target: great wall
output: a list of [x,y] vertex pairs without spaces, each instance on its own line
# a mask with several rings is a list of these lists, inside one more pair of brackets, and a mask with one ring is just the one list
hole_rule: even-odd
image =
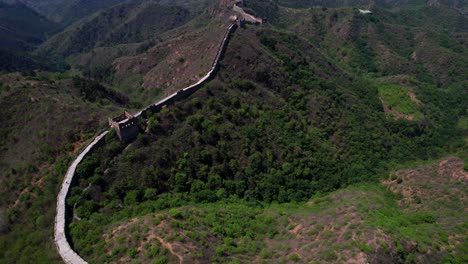
[[208,81],[214,77],[219,67],[219,60],[223,56],[231,35],[236,30],[239,25],[239,20],[235,20],[227,29],[223,39],[220,44],[217,54],[213,61],[211,69],[207,74],[194,84],[180,90],[155,103],[148,106],[134,115],[127,113],[108,120],[111,127],[115,128],[118,135],[121,140],[126,141],[130,140],[138,134],[138,129],[136,129],[136,124],[135,119],[140,116],[147,118],[150,114],[159,112],[161,109],[189,96],[199,89]]
[[[180,90],[155,103],[148,106],[139,112],[133,115],[127,112],[109,120],[110,127],[115,129],[118,136],[122,141],[127,142],[134,138],[139,132],[137,125],[136,118],[140,117],[148,118],[150,114],[155,113],[175,102],[186,98],[201,88],[205,83],[213,78],[219,69],[219,62],[223,57],[231,36],[238,27],[246,23],[257,24],[261,24],[263,20],[246,13],[240,6],[244,2],[241,0],[237,0],[233,6],[233,11],[240,15],[235,18],[235,21],[229,25],[219,46],[218,51],[213,61],[210,71],[196,83]],[[65,263],[70,264],[88,264],[85,260],[74,251],[68,240],[67,210],[66,199],[69,193],[70,188],[75,180],[74,176],[77,167],[85,157],[98,147],[104,143],[104,138],[111,130],[105,129],[98,134],[85,148],[72,163],[69,167],[64,178],[57,198],[56,213],[54,228],[54,239],[58,252]]]

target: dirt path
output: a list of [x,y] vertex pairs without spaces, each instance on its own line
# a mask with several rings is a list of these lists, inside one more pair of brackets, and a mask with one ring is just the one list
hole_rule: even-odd
[[158,236],[155,237],[158,239],[162,246],[166,247],[171,253],[179,259],[179,264],[182,264],[184,259],[180,254],[178,254],[175,252],[174,251],[171,243],[167,242],[160,237]]
[[304,237],[300,234],[299,235],[299,231],[303,228],[303,225],[302,224],[298,224],[295,228],[289,231],[290,233],[295,235],[296,237],[300,238]]

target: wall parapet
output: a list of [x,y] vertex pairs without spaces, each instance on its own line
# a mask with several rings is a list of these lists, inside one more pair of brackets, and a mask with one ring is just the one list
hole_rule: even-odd
[[115,129],[118,136],[122,141],[128,141],[136,137],[139,131],[137,124],[136,118],[131,114],[127,112],[124,112],[124,113],[118,116],[113,118],[109,118],[108,123],[109,121],[109,125]]

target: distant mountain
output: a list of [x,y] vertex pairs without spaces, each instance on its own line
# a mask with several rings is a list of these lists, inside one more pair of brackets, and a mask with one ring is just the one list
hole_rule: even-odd
[[9,4],[21,2],[37,12],[45,16],[46,16],[54,11],[57,7],[66,2],[66,0],[0,0],[0,2],[3,2]]
[[188,1],[184,0],[0,0],[0,2],[11,4],[20,2],[53,21],[65,26],[94,13],[98,11],[118,4],[127,3],[132,3],[153,2],[168,5],[177,5],[189,7],[197,7],[200,9],[206,6],[206,4],[214,0],[192,0]]
[[93,13],[99,10],[119,3],[128,2],[128,0],[0,0],[1,2],[10,3],[21,2],[41,14],[56,22],[63,24],[68,24]]
[[41,43],[46,37],[47,33],[56,28],[57,25],[20,2],[10,4],[0,3],[0,35],[2,36],[0,39],[0,48],[25,51],[23,50],[30,50],[35,46]]
[[[111,7],[118,4],[129,3],[138,3],[149,2],[158,3],[166,5],[194,6],[208,2],[211,2],[211,0],[192,0],[188,1],[184,0],[119,0],[70,0],[64,1],[62,0],[60,5],[57,6],[52,12],[47,14],[52,20],[59,22],[63,24],[68,24],[92,14],[100,10]],[[35,1],[33,0],[27,0],[30,1]]]
[[99,12],[91,16],[85,18],[75,23],[50,39],[40,48],[39,52],[43,54],[56,54],[64,56],[84,52],[96,47],[113,46],[120,44],[127,43],[141,42],[154,37],[161,33],[179,26],[187,22],[193,17],[189,11],[183,7],[173,6],[165,6],[150,2],[133,3],[117,5]]
[[466,12],[466,4],[465,0],[279,0],[278,2],[279,4],[291,7],[305,7],[320,6],[329,7],[352,6],[376,6],[388,8],[402,7],[415,6],[444,6],[460,10]]
[[129,2],[128,0],[73,0],[71,1],[63,1],[47,14],[49,18],[55,21],[65,25],[72,23],[75,21],[94,13],[100,10],[120,3]]

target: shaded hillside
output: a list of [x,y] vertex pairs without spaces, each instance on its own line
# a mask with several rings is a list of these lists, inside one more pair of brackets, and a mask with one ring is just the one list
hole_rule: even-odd
[[121,3],[133,1],[131,0],[0,0],[0,2],[13,3],[22,3],[51,20],[61,25],[67,25],[75,21],[92,14],[99,10]]
[[9,4],[14,3],[20,2],[26,5],[32,9],[46,17],[56,9],[56,7],[67,1],[65,0],[39,0],[41,1],[33,0],[0,0],[0,2],[9,3]]
[[31,50],[35,46],[43,42],[47,33],[54,29],[56,25],[26,6],[20,3],[15,3],[11,5],[0,3],[0,35],[2,36],[0,39],[0,48],[21,51]]
[[43,16],[39,14],[20,2],[15,2],[11,4],[0,3],[0,72],[13,72],[17,71],[26,72],[30,72],[35,69],[50,70],[56,70],[63,69],[64,65],[49,60],[42,57],[33,55],[29,53],[45,40],[49,33],[57,28],[58,25],[48,20]]
[[68,0],[59,2],[54,5],[44,5],[43,11],[50,19],[59,23],[63,25],[68,25],[74,22],[92,14],[98,11],[118,4],[127,2],[131,2],[131,0]]
[[94,13],[100,10],[108,8],[117,4],[134,2],[132,3],[147,2],[154,2],[166,5],[181,5],[199,10],[203,9],[209,3],[214,1],[212,0],[195,0],[190,1],[180,0],[39,0],[0,0],[0,2],[10,3],[21,2],[53,21],[65,26]]
[[186,23],[191,17],[190,12],[184,8],[178,7],[169,7],[151,3],[144,3],[140,4],[124,4],[113,7],[97,13],[74,24],[50,39],[39,49],[39,53],[44,54],[57,54],[64,56],[84,52],[96,47],[113,46],[124,43],[141,42],[145,40],[156,38],[158,34]]
[[4,49],[0,49],[0,72],[18,72],[31,73],[35,70],[39,69],[49,71],[57,71],[65,69],[66,65],[49,61],[40,56],[36,56],[26,52],[16,51]]

